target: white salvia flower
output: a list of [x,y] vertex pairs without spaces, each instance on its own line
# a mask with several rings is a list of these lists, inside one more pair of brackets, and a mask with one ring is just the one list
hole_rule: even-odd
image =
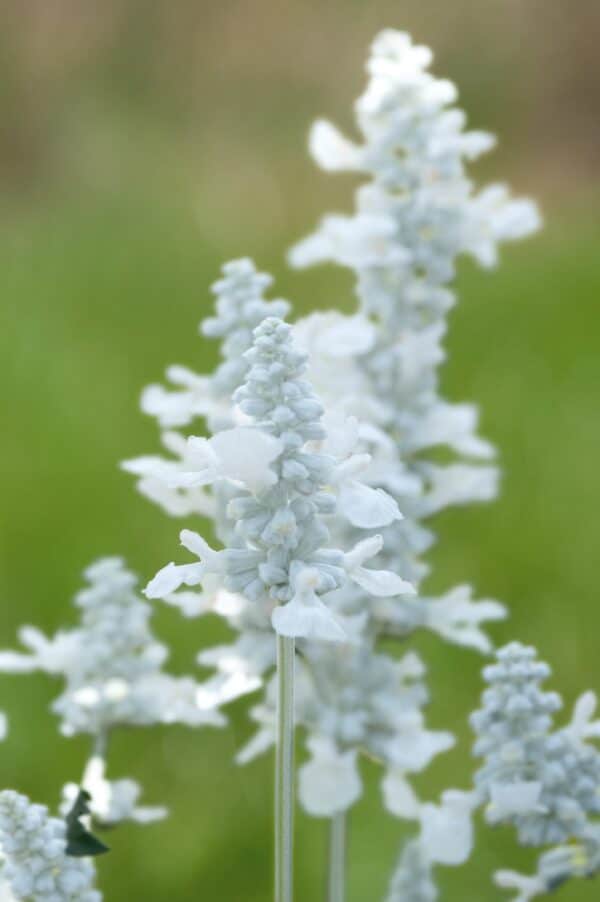
[[181,530],[180,539],[182,545],[199,558],[199,562],[195,563],[180,565],[171,562],[160,570],[144,589],[144,594],[149,598],[170,598],[182,585],[189,586],[196,586],[201,584],[206,574],[217,573],[223,569],[223,554],[212,549],[200,535],[190,530]]
[[376,556],[383,549],[383,538],[378,534],[359,542],[351,551],[346,553],[344,557],[344,567],[350,578],[354,582],[372,596],[381,597],[388,597],[400,595],[415,595],[415,590],[412,584],[391,571],[369,569],[362,566],[364,562]]
[[[174,462],[157,458],[142,458],[124,462],[123,468],[140,476],[164,483],[168,488],[181,489],[193,489],[214,484],[219,478],[245,484],[256,492],[276,483],[276,477],[270,465],[281,453],[282,447],[278,440],[255,429],[240,427],[235,427],[216,434],[209,440],[194,436],[188,437],[185,455],[181,461]],[[240,454],[241,446],[246,453]]]
[[[319,165],[329,171],[352,169],[366,174],[372,181],[358,188],[353,216],[326,215],[315,233],[290,251],[292,265],[305,266],[327,260],[351,267],[356,274],[359,309],[352,317],[316,313],[295,326],[300,341],[311,354],[310,372],[331,416],[335,411],[361,419],[361,440],[372,459],[362,481],[372,488],[385,488],[395,498],[406,519],[389,525],[384,535],[387,547],[381,558],[386,568],[418,583],[428,570],[420,559],[434,538],[421,521],[449,506],[490,500],[497,492],[498,474],[494,467],[480,465],[494,455],[491,445],[477,435],[477,410],[471,404],[450,404],[439,396],[437,371],[446,356],[442,347],[446,316],[454,301],[450,288],[459,255],[472,254],[487,266],[495,259],[498,242],[525,237],[539,226],[539,217],[531,201],[512,200],[504,187],[494,186],[477,193],[467,175],[465,164],[493,147],[493,137],[481,131],[465,131],[466,116],[452,105],[458,95],[453,85],[427,72],[432,56],[428,48],[413,44],[408,34],[386,30],[375,39],[368,64],[369,82],[355,109],[361,140],[350,142],[330,123],[320,119],[310,132],[310,150]],[[431,608],[431,618],[401,600],[394,617],[392,604],[372,608],[375,617],[385,607],[387,621],[401,622],[406,633],[423,626],[433,628],[447,639],[488,651],[491,644],[481,628],[484,621],[499,619],[500,607],[486,601],[470,609],[468,596],[461,605],[457,589]],[[442,467],[427,460],[427,452],[439,445],[451,449],[460,459]],[[344,340],[336,357],[336,334],[354,340],[354,350],[346,353]],[[454,605],[467,621],[444,619]],[[345,605],[353,612],[361,602],[346,593]],[[359,322],[368,323],[362,344],[356,341]]]
[[169,367],[166,372],[167,379],[175,386],[180,387],[178,391],[168,391],[160,385],[151,385],[146,387],[142,394],[140,402],[141,411],[155,417],[161,427],[168,429],[187,425],[192,417],[206,414],[209,407],[207,400],[209,392],[209,381],[207,377],[199,376],[185,367],[173,365]]
[[573,739],[581,741],[591,738],[600,738],[600,720],[592,720],[597,708],[597,695],[592,691],[587,691],[580,696],[575,705],[571,721],[567,729],[568,732]]
[[326,737],[314,736],[308,738],[307,745],[312,758],[299,769],[299,799],[304,809],[313,817],[331,817],[338,813],[345,811],[359,799],[362,793],[362,783],[357,766],[357,750],[340,752],[333,741]]
[[410,258],[407,250],[402,248],[394,241],[396,230],[395,221],[389,216],[364,213],[353,218],[341,216],[328,216],[323,219],[319,232],[295,246],[290,255],[290,261],[294,266],[303,267],[327,261],[331,261],[346,266],[389,266],[407,264]]
[[16,899],[34,902],[101,902],[102,896],[93,886],[95,874],[93,863],[88,859],[71,857],[66,854],[66,825],[64,821],[49,816],[46,806],[32,804],[26,797],[10,790],[4,790],[0,795],[0,841],[5,862],[2,873]]
[[207,494],[206,486],[210,481],[204,483],[198,479],[193,483],[188,477],[187,484],[180,476],[200,468],[206,464],[206,455],[199,452],[196,445],[177,432],[167,431],[162,434],[161,439],[164,446],[174,457],[168,458],[157,455],[147,455],[122,462],[121,468],[136,475],[138,479],[136,486],[139,492],[165,510],[169,515],[180,517],[194,513],[204,516],[215,516],[215,500]]
[[395,816],[401,818],[418,819],[421,808],[421,804],[406,776],[402,770],[395,768],[391,768],[387,772],[382,782],[381,786],[386,809]]
[[[235,522],[236,542],[224,552],[225,586],[266,607],[270,613],[274,601],[287,603],[273,611],[272,623],[282,635],[343,641],[345,633],[319,596],[339,587],[348,579],[361,578],[360,561],[346,567],[343,552],[322,547],[329,537],[323,516],[336,510],[350,522],[371,526],[385,525],[401,517],[395,502],[385,492],[362,485],[357,476],[368,461],[368,455],[354,455],[346,423],[327,433],[320,422],[323,410],[303,376],[307,358],[293,346],[289,325],[270,317],[255,330],[254,346],[246,353],[250,363],[247,380],[234,396],[243,413],[252,419],[252,429],[261,431],[272,441],[279,441],[280,453],[270,465],[278,480],[270,487],[244,483],[242,493],[233,493],[227,507],[227,516]],[[408,590],[401,579],[389,591]],[[246,449],[238,442],[238,453],[254,453],[251,445]],[[312,450],[312,442],[319,442],[324,450]]]
[[[163,819],[167,816],[169,810],[160,806],[151,807],[137,805],[142,790],[138,783],[132,779],[108,780],[105,776],[105,761],[100,757],[93,756],[87,764],[81,787],[86,790],[91,797],[88,804],[90,812],[96,822],[104,826],[112,826],[128,820],[144,824]],[[71,811],[80,791],[78,784],[70,783],[64,786],[60,810],[64,817]]]
[[299,638],[343,641],[347,638],[344,630],[334,619],[326,606],[317,595],[317,591],[321,586],[321,578],[317,569],[305,568],[298,573],[295,580],[295,593],[287,604],[274,608],[271,620],[274,628],[279,635]]
[[423,805],[420,812],[421,830],[420,842],[423,849],[431,862],[455,867],[465,862],[468,858],[472,849],[473,841],[472,813],[475,803],[473,794],[454,790],[447,790],[442,795],[442,802],[440,806],[429,803]]
[[529,902],[537,896],[546,893],[546,888],[543,882],[538,876],[531,877],[525,876],[509,870],[499,870],[494,875],[494,882],[499,888],[515,890],[518,894],[513,897],[513,902]]
[[471,716],[471,724],[478,737],[473,747],[475,754],[484,758],[484,763],[474,777],[480,801],[488,802],[486,817],[491,823],[508,822],[514,825],[523,844],[539,846],[560,844],[573,839],[590,839],[591,816],[600,814],[600,752],[585,743],[585,726],[594,709],[592,695],[584,696],[576,708],[575,725],[552,732],[553,715],[562,703],[558,695],[541,691],[540,684],[550,673],[548,666],[536,660],[535,650],[514,642],[497,652],[497,661],[483,670],[489,686],[483,696],[483,707]]
[[507,609],[501,604],[492,600],[471,601],[471,586],[463,585],[454,588],[438,599],[423,599],[425,623],[430,629],[447,639],[458,644],[472,647],[484,653],[489,653],[492,649],[491,641],[480,627],[481,622],[505,619]]
[[359,169],[360,164],[360,149],[352,142],[347,139],[338,131],[336,127],[326,120],[318,120],[312,126],[309,137],[309,149],[313,157],[320,167],[330,171]]
[[30,650],[29,655],[8,652],[0,653],[0,669],[7,671],[41,670],[64,678],[66,688],[53,705],[53,709],[62,719],[61,730],[66,735],[82,732],[99,735],[118,725],[145,725],[176,720],[191,725],[219,725],[225,722],[214,705],[199,708],[195,697],[200,685],[189,678],[171,676],[162,670],[168,650],[154,638],[149,627],[151,608],[135,591],[136,578],[119,558],[105,558],[88,567],[85,574],[90,584],[76,596],[75,602],[81,611],[81,625],[48,639],[32,627],[21,630],[20,637]]

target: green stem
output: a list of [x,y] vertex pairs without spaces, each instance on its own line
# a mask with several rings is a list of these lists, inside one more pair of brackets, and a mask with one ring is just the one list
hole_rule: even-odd
[[328,902],[345,902],[346,839],[346,814],[342,812],[333,816],[330,823],[328,893]]
[[294,670],[295,642],[293,638],[277,636],[277,723],[275,789],[275,902],[293,902],[293,825],[294,803]]

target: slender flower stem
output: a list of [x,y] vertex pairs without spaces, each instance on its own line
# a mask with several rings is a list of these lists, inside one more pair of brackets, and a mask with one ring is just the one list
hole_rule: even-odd
[[294,669],[295,639],[277,636],[277,726],[276,749],[275,794],[275,902],[293,902],[293,825],[294,803]]
[[330,823],[328,893],[328,902],[344,902],[345,898],[346,842],[346,814],[342,812],[333,816]]
[[106,766],[106,757],[108,746],[108,734],[105,730],[94,736],[91,754],[87,761],[82,778],[81,785],[93,795],[93,791],[98,782],[103,780]]

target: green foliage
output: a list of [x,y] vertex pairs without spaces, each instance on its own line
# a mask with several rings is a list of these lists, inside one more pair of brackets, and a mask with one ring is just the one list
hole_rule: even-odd
[[67,841],[66,854],[73,857],[95,857],[106,853],[111,850],[87,829],[81,819],[90,815],[89,803],[92,797],[86,790],[80,789],[71,809],[66,816],[67,832]]

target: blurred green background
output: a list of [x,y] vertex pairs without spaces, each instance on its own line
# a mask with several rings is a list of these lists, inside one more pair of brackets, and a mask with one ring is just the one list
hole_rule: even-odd
[[[135,0],[5,0],[0,7],[2,122],[0,150],[0,266],[4,282],[0,336],[3,438],[0,591],[0,646],[12,645],[18,624],[32,622],[49,631],[74,620],[70,604],[84,566],[97,555],[122,553],[145,580],[176,554],[178,525],[135,494],[131,479],[117,469],[118,460],[158,448],[153,424],[137,412],[139,389],[176,361],[204,371],[213,365],[216,349],[198,338],[196,324],[210,307],[208,288],[223,260],[247,254],[276,275],[276,290],[302,311],[351,303],[351,279],[332,268],[301,274],[287,271],[283,252],[328,208],[349,208],[353,180],[317,173],[304,150],[310,119],[324,114],[348,126],[351,101],[362,87],[365,50],[377,29],[403,27],[436,49],[436,71],[457,81],[473,124],[500,132],[501,146],[477,171],[482,179],[501,177],[540,200],[547,224],[541,236],[505,252],[499,270],[490,274],[462,265],[459,278],[460,304],[452,316],[444,389],[452,399],[475,399],[482,407],[484,433],[499,446],[504,475],[502,496],[495,505],[455,511],[440,517],[432,590],[471,580],[480,595],[502,599],[511,607],[511,621],[495,630],[499,641],[515,636],[536,644],[551,661],[568,706],[582,688],[599,686],[597,573],[600,518],[599,311],[600,8],[595,0],[525,0],[366,2]],[[172,819],[148,828],[125,826],[109,839],[114,849],[98,866],[108,902],[210,899],[263,902],[271,896],[271,761],[265,760],[239,771],[230,762],[235,746],[250,732],[240,703],[228,731],[153,730],[117,737],[110,768],[114,776],[133,775],[146,786],[146,801],[170,804]],[[78,778],[87,750],[85,739],[62,740],[47,707],[59,686],[39,677],[3,677],[0,702],[12,721],[9,740],[0,747],[1,781],[53,806],[64,781]],[[466,786],[471,767],[465,715],[478,702],[480,658],[428,638],[418,641],[429,663],[432,684],[431,725],[455,728],[462,742],[433,766],[419,786],[431,798],[445,785]],[[373,769],[366,769],[371,791],[354,812],[351,829],[349,902],[381,899],[405,827],[381,811]],[[533,858],[515,847],[509,832],[480,831],[475,855],[467,867],[439,871],[443,899],[488,902],[502,897],[489,880],[494,867],[528,865]],[[224,635],[219,623],[185,621],[159,606],[155,628],[173,647],[172,668],[189,672],[197,649]],[[297,898],[302,902],[323,898],[324,825],[298,815]],[[598,886],[586,883],[561,890],[565,902],[597,898]]]

